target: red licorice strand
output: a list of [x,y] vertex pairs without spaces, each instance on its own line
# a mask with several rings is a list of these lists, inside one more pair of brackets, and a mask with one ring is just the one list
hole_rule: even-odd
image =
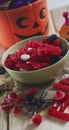
[[52,108],[57,110],[60,105],[61,105],[62,101],[61,99],[60,101],[56,101],[53,105]]
[[68,85],[64,85],[60,83],[55,83],[53,84],[54,88],[55,88],[65,91],[69,92],[69,86]]
[[60,110],[58,110],[63,112],[69,104],[69,94],[67,94],[62,104],[61,105]]
[[61,53],[61,49],[58,47],[54,48],[56,47],[51,47],[53,48],[48,48],[47,50],[47,54],[60,54]]
[[33,66],[34,69],[38,69],[43,67],[38,63],[34,61],[27,61],[26,63],[32,66]]
[[59,83],[60,83],[64,85],[69,85],[69,80],[63,79],[62,80],[61,79]]
[[56,111],[56,110],[52,108],[48,110],[48,114],[53,117],[64,120],[65,121],[69,121],[69,114],[58,111]]

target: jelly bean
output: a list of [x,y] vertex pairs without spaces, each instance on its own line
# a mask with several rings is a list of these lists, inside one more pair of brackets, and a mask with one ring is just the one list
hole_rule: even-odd
[[26,54],[24,54],[20,56],[20,59],[24,61],[26,61],[30,59],[30,55]]

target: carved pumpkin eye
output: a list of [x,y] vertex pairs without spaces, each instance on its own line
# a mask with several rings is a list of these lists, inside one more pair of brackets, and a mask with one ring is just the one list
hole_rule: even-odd
[[25,28],[29,26],[26,24],[27,18],[25,17],[19,17],[21,18],[17,19],[16,24],[19,28]]
[[69,32],[66,33],[69,35]]
[[46,16],[46,8],[43,7],[40,11],[39,15],[40,19],[44,19]]

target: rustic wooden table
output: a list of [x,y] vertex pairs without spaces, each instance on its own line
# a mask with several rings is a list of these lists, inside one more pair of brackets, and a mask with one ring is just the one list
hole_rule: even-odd
[[[19,115],[15,116],[12,114],[10,113],[12,112],[4,113],[4,112],[0,110],[0,130],[43,130],[41,129],[46,130],[55,130],[53,129],[59,130],[57,129],[62,130],[68,130],[69,128],[69,122],[66,122],[66,123],[60,120],[54,118],[47,115],[47,108],[45,108],[45,109],[41,111],[41,115],[42,114],[44,118],[42,123],[37,127],[33,125],[32,124],[30,119],[24,119],[26,118],[22,115]],[[62,12],[67,11],[69,8],[69,6],[66,7],[60,8],[53,10],[49,12],[50,24],[50,29],[51,27],[50,34],[55,33],[59,34],[58,33],[60,28],[64,21],[63,17],[62,16]],[[3,77],[1,74],[0,79],[0,86],[3,82],[4,85],[7,81],[8,83],[9,88],[10,86],[14,88],[13,89],[17,92],[21,89],[28,89],[28,86],[21,85],[15,81],[9,76],[8,77],[6,73]],[[69,73],[69,64],[67,65],[66,66],[64,70],[65,73]],[[38,86],[37,88],[38,92],[40,87],[41,87],[41,91],[46,88],[46,85],[41,85],[43,86]],[[0,96],[0,101],[2,101],[4,95],[2,96]],[[48,89],[52,86],[48,86],[50,87],[46,89]],[[2,48],[3,50],[0,51],[4,51],[4,49]],[[61,20],[60,18],[61,16]],[[69,112],[69,109],[68,110]]]

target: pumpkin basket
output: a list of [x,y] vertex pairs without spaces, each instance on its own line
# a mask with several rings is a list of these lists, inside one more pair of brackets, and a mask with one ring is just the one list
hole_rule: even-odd
[[49,24],[48,11],[47,4],[46,0],[35,0],[35,1],[27,5],[16,8],[10,9],[0,9],[0,43],[6,48],[8,48],[19,41],[33,36],[42,35],[47,35],[49,32]]

